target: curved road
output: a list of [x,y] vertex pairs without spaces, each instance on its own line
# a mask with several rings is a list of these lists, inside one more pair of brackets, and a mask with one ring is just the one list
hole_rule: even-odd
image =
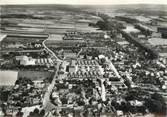
[[49,40],[50,36],[49,34],[49,37],[45,40],[42,42],[42,44],[47,51],[51,54],[54,56],[52,57],[55,57],[58,62],[62,62],[63,61],[59,59],[52,50],[48,48],[45,44],[46,41]]

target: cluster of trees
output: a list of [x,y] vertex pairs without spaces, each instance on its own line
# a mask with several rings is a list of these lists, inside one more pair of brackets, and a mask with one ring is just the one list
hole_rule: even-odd
[[97,15],[103,19],[96,22],[98,23],[89,23],[89,26],[98,27],[102,30],[111,30],[113,26],[110,25],[113,25],[112,22],[109,21],[110,17],[108,15],[104,14],[99,14]]
[[96,27],[98,26],[94,23],[89,23],[88,26],[92,27]]
[[33,85],[34,84],[32,80],[27,78],[18,78],[20,79],[16,80],[15,85],[21,85],[19,84],[23,85],[27,85],[28,84]]
[[167,113],[167,105],[165,104],[165,100],[164,99],[160,94],[156,93],[152,94],[150,98],[149,98],[145,101],[145,105],[147,106],[150,111],[150,112],[160,115],[166,115]]
[[96,49],[92,48],[87,49],[84,53],[83,51],[84,56],[85,54],[84,58],[86,58],[86,56],[91,56],[93,57],[93,60],[96,56],[97,58],[100,53],[100,51]]
[[125,98],[127,100],[125,101],[135,100],[144,101],[144,108],[149,110],[149,112],[156,114],[162,115],[166,115],[167,114],[166,109],[167,111],[167,104],[166,106],[165,101],[163,97],[161,97],[163,96],[157,93],[149,94],[150,93],[143,90],[138,88],[139,89],[130,89],[127,94]]
[[98,15],[103,19],[99,21],[96,23],[96,27],[97,26],[102,30],[110,30],[111,32],[114,28],[117,29],[117,28],[121,29],[126,27],[122,24],[117,22],[112,19],[107,15],[103,14]]
[[0,65],[1,69],[5,70],[9,70],[16,69],[16,65],[15,65],[10,62],[3,64],[1,66]]
[[20,53],[14,52],[10,52],[8,53],[3,53],[1,54],[2,58],[6,59],[7,60],[12,58],[16,56],[20,56]]
[[152,33],[153,32],[148,29],[145,29],[145,28],[139,25],[135,25],[135,28],[139,29],[139,31],[140,29],[142,33],[147,36],[151,36]]
[[49,57],[49,53],[45,50],[41,52],[32,52],[28,53],[30,57],[31,56],[33,58],[48,58]]
[[1,88],[0,89],[0,99],[2,102],[6,102],[10,93],[10,90],[8,90],[4,87],[3,87]]
[[28,117],[44,117],[45,115],[45,110],[43,108],[41,111],[37,108],[36,107],[32,113],[31,111]]
[[17,114],[16,112],[16,117],[23,117],[23,115],[24,113],[20,111],[23,109],[19,108]]
[[126,21],[128,23],[137,23],[140,22],[136,19],[128,17],[120,16],[116,16],[116,19]]
[[103,21],[99,21],[95,24],[102,30],[110,30],[110,24],[109,26],[108,22]]
[[141,106],[137,107],[138,106],[132,106],[129,102],[123,101],[121,103],[117,103],[114,99],[111,103],[112,106],[117,110],[122,110],[125,115],[128,115],[129,113],[136,114],[134,113],[139,113],[139,112],[143,114],[143,115],[146,114],[146,107],[145,106]]

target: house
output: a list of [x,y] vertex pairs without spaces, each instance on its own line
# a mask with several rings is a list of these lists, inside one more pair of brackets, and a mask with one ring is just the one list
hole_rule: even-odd
[[28,66],[29,65],[35,65],[35,59],[31,58],[33,57],[21,56],[16,56],[16,61],[20,61],[20,65]]
[[26,60],[21,60],[20,65],[28,66],[29,65],[35,65],[35,60],[33,59],[24,59]]
[[67,71],[71,73],[74,72],[78,71],[77,70],[76,65],[76,61],[74,60],[73,59],[67,67]]
[[41,58],[39,59],[35,59],[36,66],[37,65],[46,65],[53,66],[54,63],[53,62],[51,58]]

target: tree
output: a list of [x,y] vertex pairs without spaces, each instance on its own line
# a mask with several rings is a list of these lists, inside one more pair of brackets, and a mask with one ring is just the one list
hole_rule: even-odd
[[45,111],[46,110],[42,109],[39,114],[41,116],[39,117],[44,117],[45,113]]
[[151,112],[159,114],[163,114],[163,115],[167,114],[166,109],[167,111],[167,108],[165,102],[165,101],[161,95],[157,93],[153,93],[155,94],[152,94],[151,98],[147,99],[145,103],[146,103],[146,105]]
[[96,24],[99,28],[103,30],[107,30],[108,28],[106,27],[108,27],[104,21],[98,21]]
[[19,108],[18,110],[19,110],[16,115],[16,117],[23,117],[23,112],[20,111],[23,109]]
[[39,109],[37,108],[35,108],[34,111],[34,113],[39,113]]

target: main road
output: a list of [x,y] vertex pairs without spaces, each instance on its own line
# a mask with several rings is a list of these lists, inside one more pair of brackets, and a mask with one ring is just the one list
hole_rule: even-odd
[[44,108],[46,112],[48,112],[53,109],[54,109],[55,106],[51,103],[50,98],[50,96],[54,87],[55,83],[55,81],[58,77],[58,72],[60,64],[60,63],[59,61],[56,67],[57,69],[55,72],[55,74],[51,83],[48,87],[47,90],[44,95],[43,102],[43,110]]
[[57,58],[55,59],[59,62],[61,62],[63,61],[59,59],[53,51],[46,46],[45,42],[50,39],[50,34],[49,37],[45,40],[42,42],[43,47],[44,45],[45,50],[46,50],[55,58]]
[[56,59],[57,63],[55,73],[52,81],[50,85],[49,85],[47,90],[45,94],[44,93],[43,104],[43,110],[44,108],[46,112],[48,112],[53,109],[54,109],[55,106],[51,103],[50,98],[50,96],[54,87],[55,83],[55,80],[59,77],[58,74],[59,67],[62,61],[62,60],[59,59],[54,52],[45,45],[45,42],[50,38],[50,34],[49,36],[46,40],[42,41],[44,42],[42,43],[45,49],[46,50]]

